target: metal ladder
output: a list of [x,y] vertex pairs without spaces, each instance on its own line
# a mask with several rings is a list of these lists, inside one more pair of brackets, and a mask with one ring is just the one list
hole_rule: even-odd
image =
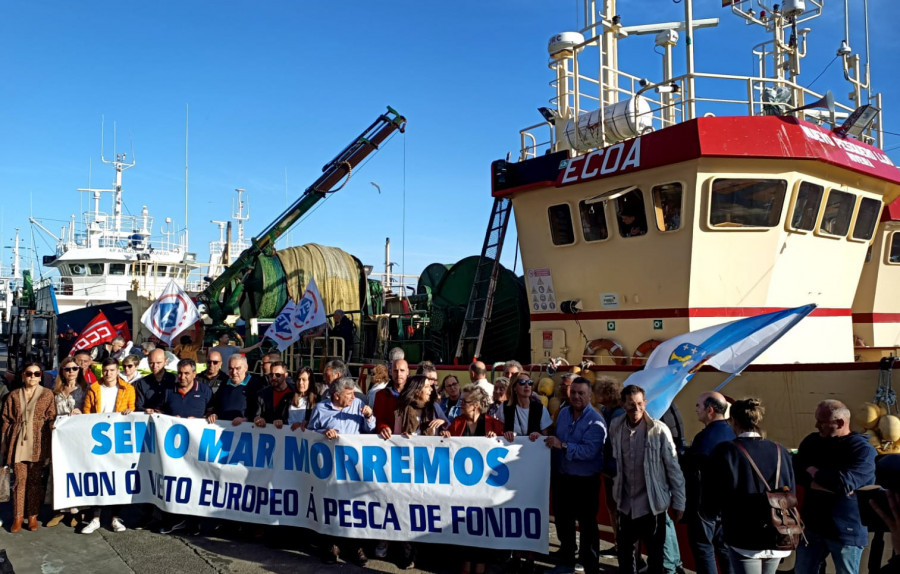
[[455,355],[457,359],[461,357],[467,342],[475,342],[473,360],[477,360],[480,354],[487,323],[490,319],[497,281],[500,257],[511,210],[511,201],[507,198],[495,198],[482,250],[476,270]]

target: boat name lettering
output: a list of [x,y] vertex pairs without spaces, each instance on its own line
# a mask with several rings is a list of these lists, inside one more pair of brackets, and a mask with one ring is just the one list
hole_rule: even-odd
[[893,166],[893,162],[886,155],[848,140],[833,137],[824,132],[808,126],[801,126],[803,132],[806,137],[813,140],[833,147],[837,147],[847,152],[848,157],[851,161],[872,167],[874,167],[870,160],[874,160],[886,165]]
[[581,157],[574,158],[570,160],[560,180],[562,185],[585,181],[616,172],[623,172],[631,168],[639,168],[641,160],[641,138],[637,138],[628,142],[620,142],[607,148],[595,150]]

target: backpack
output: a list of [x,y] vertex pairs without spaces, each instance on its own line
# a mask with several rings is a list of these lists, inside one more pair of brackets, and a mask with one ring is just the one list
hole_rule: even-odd
[[760,504],[766,504],[764,512],[769,515],[770,521],[765,528],[770,531],[773,542],[772,550],[796,550],[802,537],[804,544],[808,544],[804,532],[805,526],[800,516],[796,494],[787,486],[777,487],[780,480],[781,460],[781,446],[776,443],[777,455],[777,462],[775,484],[775,491],[770,487],[761,472],[744,446],[739,443],[734,443],[747,459],[766,489],[764,498],[760,497]]

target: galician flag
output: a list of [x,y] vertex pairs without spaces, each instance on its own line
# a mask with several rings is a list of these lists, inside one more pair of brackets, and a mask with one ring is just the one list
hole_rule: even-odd
[[171,280],[161,295],[142,316],[141,322],[156,336],[169,346],[176,336],[188,328],[200,319],[199,311],[194,303],[175,281]]
[[327,322],[327,315],[324,304],[314,279],[312,277],[307,284],[304,293],[297,304],[292,299],[276,318],[274,323],[268,328],[264,336],[275,341],[280,352],[283,351],[299,338],[303,332]]
[[663,342],[651,353],[643,370],[635,372],[625,380],[624,385],[636,384],[646,390],[647,412],[652,418],[660,418],[669,408],[675,396],[704,364],[732,375],[715,390],[720,389],[795,325],[815,309],[815,303],[805,306],[768,313],[706,328],[680,335]]

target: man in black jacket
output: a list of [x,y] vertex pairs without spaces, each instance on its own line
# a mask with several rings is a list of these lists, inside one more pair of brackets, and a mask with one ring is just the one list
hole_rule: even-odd
[[810,434],[800,444],[794,463],[798,482],[807,488],[801,511],[806,527],[805,534],[809,544],[797,548],[796,574],[817,574],[827,555],[831,554],[838,574],[858,574],[863,549],[868,543],[868,530],[862,525],[855,491],[862,486],[875,484],[875,450],[864,436],[850,431],[850,410],[841,401],[825,400],[818,405],[815,415],[818,432]]

